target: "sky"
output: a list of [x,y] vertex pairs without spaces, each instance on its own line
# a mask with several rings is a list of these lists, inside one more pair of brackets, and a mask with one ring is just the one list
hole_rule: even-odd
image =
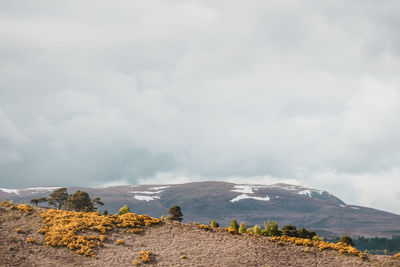
[[153,183],[157,184],[215,180],[232,182],[269,184],[279,182],[298,184],[329,191],[349,204],[368,206],[400,214],[400,2],[396,0],[322,1],[187,0],[103,1],[72,0],[68,1],[40,0],[35,1],[1,0],[0,5],[0,187],[7,188],[37,186],[96,186]]

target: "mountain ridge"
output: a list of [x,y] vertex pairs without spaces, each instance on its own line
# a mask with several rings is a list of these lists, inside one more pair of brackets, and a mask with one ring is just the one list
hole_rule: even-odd
[[[102,210],[106,209],[115,214],[122,205],[127,204],[133,212],[144,213],[157,217],[168,214],[169,207],[176,205],[181,207],[186,221],[195,221],[208,224],[212,217],[223,225],[229,225],[231,219],[235,218],[239,221],[245,221],[248,225],[261,224],[267,220],[275,220],[281,225],[290,224],[316,230],[321,236],[332,237],[344,234],[370,236],[390,237],[400,232],[400,215],[366,207],[354,205],[348,205],[332,194],[326,191],[300,186],[280,183],[271,185],[249,184],[241,184],[207,181],[181,184],[156,184],[116,186],[96,188],[80,187],[69,187],[68,190],[70,194],[78,190],[84,190],[94,197],[98,195],[105,204]],[[0,188],[0,198],[9,199],[28,202],[30,198],[46,196],[56,187],[34,187],[30,188],[12,189]]]

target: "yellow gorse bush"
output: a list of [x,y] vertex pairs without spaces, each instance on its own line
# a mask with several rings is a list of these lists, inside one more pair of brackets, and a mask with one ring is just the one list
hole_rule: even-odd
[[35,238],[31,237],[28,237],[26,241],[28,242],[26,243],[34,243],[36,241]]
[[[103,246],[104,242],[107,238],[107,232],[115,228],[137,229],[159,223],[159,219],[150,217],[146,215],[139,215],[132,213],[128,213],[121,215],[100,215],[96,212],[77,212],[62,210],[49,209],[41,214],[41,216],[45,225],[39,231],[39,233],[45,234],[45,241],[47,245],[55,247],[66,247],[71,250],[76,250],[77,253],[86,256],[95,257],[94,249]],[[83,234],[88,231],[94,234]]]
[[153,253],[154,252],[150,251],[141,250],[139,253],[141,261],[143,262],[141,263],[145,263],[150,262],[150,257]]
[[360,251],[353,247],[346,244],[342,242],[334,243],[323,241],[318,241],[307,239],[295,237],[291,237],[287,236],[283,235],[285,236],[279,236],[271,237],[270,240],[277,243],[282,241],[285,242],[292,243],[296,245],[301,245],[309,247],[313,246],[320,250],[321,251],[325,249],[332,249],[337,251],[342,254],[347,253],[347,254],[359,256],[361,258],[366,258],[366,256]]
[[17,204],[17,209],[20,211],[22,211],[28,214],[30,214],[32,211],[33,210],[32,207],[31,207],[27,204],[19,204],[18,206]]

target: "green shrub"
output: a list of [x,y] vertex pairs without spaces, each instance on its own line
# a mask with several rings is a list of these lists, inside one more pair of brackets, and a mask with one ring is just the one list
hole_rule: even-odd
[[346,236],[341,236],[339,240],[339,242],[341,242],[351,246],[355,246],[354,245],[353,241],[350,236],[344,235]]
[[298,233],[295,225],[286,225],[282,227],[282,235],[284,235],[292,237],[298,237]]
[[238,229],[238,232],[242,234],[246,233],[247,229],[247,227],[245,223],[243,222],[242,221]]
[[235,229],[237,232],[239,228],[239,226],[235,218],[234,218],[231,223],[231,228]]
[[279,230],[278,223],[274,221],[268,220],[268,221],[264,223],[265,228],[262,232],[263,235],[268,236],[281,236],[282,232]]
[[262,233],[262,231],[261,227],[257,224],[253,227],[253,233],[258,235]]
[[316,235],[312,237],[312,240],[317,241],[324,241],[324,238],[317,235]]
[[214,228],[218,228],[219,226],[218,222],[217,224],[215,220],[216,219],[212,219],[210,223],[210,226]]
[[130,208],[126,205],[124,205],[124,206],[120,208],[119,213],[119,215],[126,214],[126,213],[130,213]]

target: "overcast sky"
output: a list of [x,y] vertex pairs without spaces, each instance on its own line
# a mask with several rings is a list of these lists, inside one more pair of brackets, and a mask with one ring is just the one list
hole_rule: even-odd
[[69,1],[39,0],[35,1],[1,0],[0,5],[0,187],[21,187],[45,185],[90,186],[122,184],[187,182],[191,181],[220,180],[248,183],[272,183],[282,181],[327,190],[350,204],[364,205],[400,213],[400,6],[399,0],[387,1],[261,1],[241,0],[199,1],[180,0],[158,1]]

